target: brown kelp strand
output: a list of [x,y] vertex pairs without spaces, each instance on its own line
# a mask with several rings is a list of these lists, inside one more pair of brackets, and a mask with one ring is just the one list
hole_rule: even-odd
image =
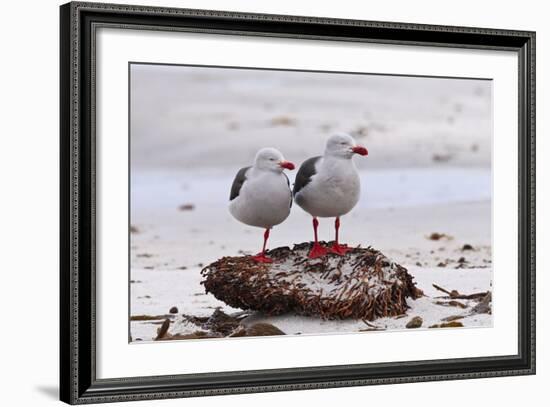
[[300,243],[291,248],[281,247],[268,251],[268,255],[274,260],[269,264],[255,262],[250,256],[224,257],[205,267],[201,272],[204,278],[202,282],[207,293],[211,293],[218,299],[233,307],[248,310],[261,311],[269,315],[288,313],[311,316],[318,316],[324,319],[361,319],[371,321],[379,317],[396,316],[404,314],[408,308],[406,298],[415,299],[423,294],[416,288],[412,277],[405,268],[393,262],[380,252],[370,247],[365,248],[355,247],[344,256],[330,254],[320,259],[309,259],[307,255],[311,247],[311,243]]

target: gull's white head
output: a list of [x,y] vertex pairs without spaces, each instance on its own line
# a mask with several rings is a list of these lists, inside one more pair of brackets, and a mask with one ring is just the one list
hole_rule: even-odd
[[368,155],[368,152],[366,148],[357,144],[353,138],[349,135],[345,133],[336,133],[330,137],[327,141],[325,152],[325,155],[337,157],[347,158],[351,158],[354,154],[358,154],[364,156]]
[[257,152],[255,159],[254,167],[261,170],[272,171],[277,172],[281,172],[285,169],[293,170],[295,168],[294,164],[290,162],[285,160],[281,152],[274,148],[262,148]]

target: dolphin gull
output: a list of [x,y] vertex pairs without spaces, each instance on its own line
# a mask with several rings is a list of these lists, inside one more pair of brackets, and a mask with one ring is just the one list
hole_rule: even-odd
[[369,154],[366,148],[358,145],[352,137],[343,133],[339,133],[330,137],[327,142],[324,155],[310,158],[301,165],[297,174],[293,189],[293,193],[296,203],[313,217],[314,239],[314,244],[309,254],[310,259],[326,255],[327,250],[318,243],[317,227],[319,223],[316,217],[335,217],[335,241],[328,251],[335,254],[344,255],[350,249],[345,245],[339,244],[339,238],[340,216],[345,215],[357,204],[360,194],[360,181],[358,172],[351,158],[356,154],[364,156]]
[[236,175],[231,188],[229,210],[232,215],[241,222],[251,226],[265,228],[262,251],[253,257],[256,262],[271,263],[271,259],[265,255],[269,232],[272,227],[281,223],[289,216],[292,203],[292,195],[288,179],[283,172],[283,169],[294,170],[294,164],[285,160],[282,154],[274,148],[264,148],[259,150],[255,158],[254,165],[240,169]]

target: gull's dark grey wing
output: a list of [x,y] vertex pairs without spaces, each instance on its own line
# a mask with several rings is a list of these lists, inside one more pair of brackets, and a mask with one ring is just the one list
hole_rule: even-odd
[[246,173],[251,167],[249,166],[247,167],[241,168],[237,173],[234,180],[232,184],[230,195],[230,201],[231,201],[236,198],[239,194],[242,186],[246,180]]
[[312,177],[316,174],[315,166],[318,160],[322,157],[319,156],[310,158],[303,162],[298,171],[293,188],[293,192],[294,196],[310,182]]

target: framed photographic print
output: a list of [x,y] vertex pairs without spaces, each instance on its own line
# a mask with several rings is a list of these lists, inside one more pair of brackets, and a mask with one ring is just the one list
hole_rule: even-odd
[[73,2],[61,6],[61,400],[72,404],[457,379],[535,373],[535,32],[505,30]]

